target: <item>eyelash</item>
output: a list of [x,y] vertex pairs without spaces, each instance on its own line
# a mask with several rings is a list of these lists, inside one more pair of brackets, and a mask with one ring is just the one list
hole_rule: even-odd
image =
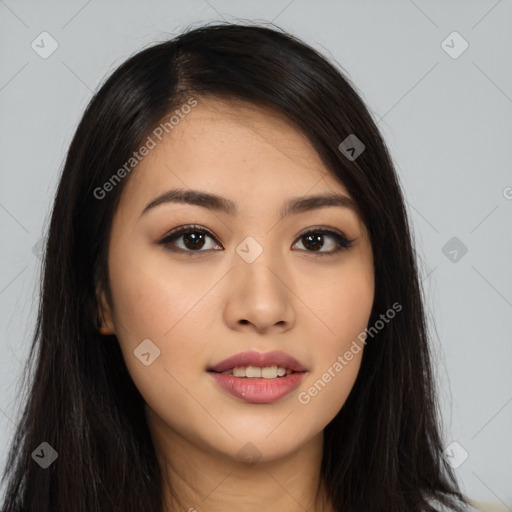
[[[157,244],[164,245],[168,251],[184,253],[194,257],[196,254],[209,251],[200,250],[194,251],[175,247],[171,247],[171,243],[185,234],[196,233],[206,234],[215,241],[216,244],[221,245],[210,231],[198,225],[193,224],[179,227],[173,230],[162,238]],[[334,238],[338,245],[336,249],[326,252],[304,250],[308,252],[321,256],[333,256],[343,250],[347,250],[353,246],[354,239],[350,240],[340,233],[325,227],[320,227],[309,229],[298,236],[297,241],[311,234],[331,235]]]

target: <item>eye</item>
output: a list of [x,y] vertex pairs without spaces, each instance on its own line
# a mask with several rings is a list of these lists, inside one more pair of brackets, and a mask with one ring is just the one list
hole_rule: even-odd
[[[316,252],[320,256],[331,256],[341,251],[349,248],[353,246],[354,239],[352,240],[347,239],[342,233],[325,228],[320,227],[318,228],[311,229],[301,234],[298,240],[302,242],[303,246],[306,247],[307,252]],[[326,245],[331,248],[325,251],[320,251],[324,246],[326,238],[332,240]]]
[[[159,245],[164,245],[166,249],[175,252],[187,253],[192,256],[192,255],[209,250],[222,247],[211,232],[200,226],[196,225],[187,225],[176,228],[166,235],[163,239],[158,242]],[[302,243],[306,252],[313,252],[320,256],[334,255],[342,250],[352,247],[354,240],[348,240],[342,233],[325,228],[320,227],[318,228],[310,229],[299,236],[298,240],[294,245],[304,240]],[[324,247],[326,239],[331,241],[326,245],[331,248],[321,252]],[[208,245],[208,239],[214,242]],[[181,241],[181,246],[176,242]]]
[[[212,247],[205,242],[207,237],[216,242],[215,237],[206,229],[196,225],[186,225],[175,229],[169,233],[161,240],[158,243],[165,246],[169,250],[175,252],[185,252],[191,255],[198,252],[207,252],[204,250],[200,250],[206,246],[206,250],[210,250]],[[181,247],[174,242],[179,239],[183,239],[183,244]]]

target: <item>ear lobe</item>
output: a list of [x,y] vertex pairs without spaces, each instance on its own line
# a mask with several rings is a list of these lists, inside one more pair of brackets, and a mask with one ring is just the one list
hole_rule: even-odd
[[98,287],[96,292],[98,307],[99,331],[102,335],[115,334],[115,326],[113,321],[113,317],[110,305],[107,299],[105,292]]

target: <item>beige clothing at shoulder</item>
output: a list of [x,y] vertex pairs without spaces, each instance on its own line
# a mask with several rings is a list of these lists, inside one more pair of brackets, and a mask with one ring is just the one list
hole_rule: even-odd
[[502,504],[476,501],[471,501],[471,504],[479,510],[483,512],[508,512],[512,507],[509,508]]

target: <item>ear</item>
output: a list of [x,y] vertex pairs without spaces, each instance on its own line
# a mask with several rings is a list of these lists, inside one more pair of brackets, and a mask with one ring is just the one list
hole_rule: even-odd
[[100,330],[100,333],[105,335],[108,334],[116,334],[115,329],[114,321],[113,320],[112,309],[106,294],[104,290],[98,285],[96,289],[96,293],[98,308],[98,314]]

